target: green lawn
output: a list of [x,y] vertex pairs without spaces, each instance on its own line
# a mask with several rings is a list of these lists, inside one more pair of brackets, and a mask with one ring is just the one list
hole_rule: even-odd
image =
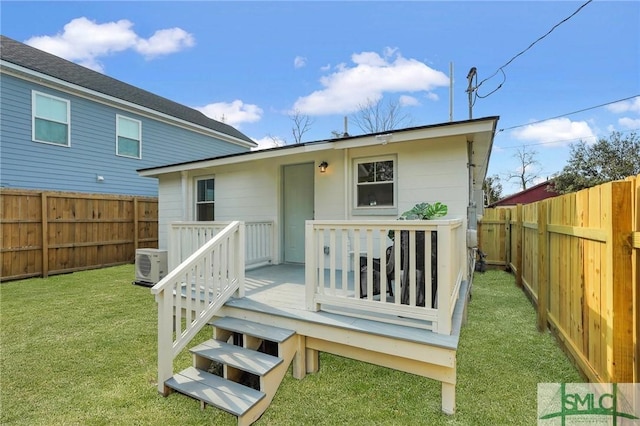
[[[149,289],[131,284],[134,274],[133,265],[0,284],[0,425],[236,425],[235,417],[211,408],[201,411],[197,402],[176,393],[165,399],[156,392],[156,305]],[[536,331],[535,312],[526,298],[514,285],[512,276],[499,270],[476,275],[467,325],[463,328],[458,356],[457,414],[449,417],[440,413],[440,385],[435,381],[323,353],[320,371],[299,381],[287,375],[272,404],[256,425],[418,425],[458,424],[463,425],[530,425],[536,423],[536,387],[538,382],[574,382],[583,380],[548,333],[541,334]],[[186,350],[176,362],[176,370],[190,364]],[[197,339],[207,339],[209,331],[203,331]]]

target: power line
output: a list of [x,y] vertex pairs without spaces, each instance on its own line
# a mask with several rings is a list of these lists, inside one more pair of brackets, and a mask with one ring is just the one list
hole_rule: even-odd
[[[505,146],[499,147],[502,149],[517,149],[523,147],[537,146],[558,144],[560,143],[580,140],[592,138],[598,138],[594,135],[589,135],[587,136],[579,137],[570,139],[558,140],[543,142],[526,144],[522,144],[517,146]],[[615,131],[621,133],[628,133],[640,131],[640,127],[635,129],[630,129]]]
[[509,127],[500,129],[496,132],[498,133],[504,131],[535,124],[567,116],[594,109],[624,101],[628,100],[633,99],[640,96],[640,94],[639,94],[621,99],[616,100],[590,107],[585,108],[575,111],[567,113],[544,119],[536,121]]
[[[594,0],[588,0],[583,4],[575,11],[573,13],[556,24],[546,33],[533,42],[526,48],[520,52],[515,55],[510,59],[503,65],[496,70],[490,77],[484,79],[479,83],[475,87],[476,93],[476,97],[485,98],[499,90],[502,86],[506,80],[506,74],[504,73],[504,69],[517,58],[525,53],[529,50],[536,44],[545,38],[558,27],[570,19],[578,13],[587,5]],[[481,96],[477,94],[477,89],[485,82],[493,77],[499,73],[497,72],[503,72],[503,82],[495,89],[487,95]]]

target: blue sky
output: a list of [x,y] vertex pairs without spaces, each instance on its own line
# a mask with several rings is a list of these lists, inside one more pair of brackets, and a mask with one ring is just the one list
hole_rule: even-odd
[[[584,140],[591,143],[615,130],[626,133],[640,129],[640,26],[640,2],[593,1],[502,69],[505,77],[498,69],[587,2],[553,1],[442,1],[377,2],[305,1],[85,2],[13,2],[1,1],[1,34],[50,52],[175,101],[199,109],[211,117],[231,124],[264,146],[293,142],[291,113],[296,110],[313,120],[302,141],[323,140],[344,129],[344,119],[369,101],[396,102],[410,119],[406,127],[447,122],[450,114],[450,64],[453,64],[453,120],[469,119],[467,75],[472,66],[477,68],[478,95],[473,106],[473,117],[500,116],[489,172],[503,177],[518,170],[519,164],[514,154],[524,146],[539,162],[530,171],[544,178],[561,170],[569,156],[569,144]],[[519,191],[518,184],[502,180],[505,195]],[[363,133],[350,119],[349,134]]]

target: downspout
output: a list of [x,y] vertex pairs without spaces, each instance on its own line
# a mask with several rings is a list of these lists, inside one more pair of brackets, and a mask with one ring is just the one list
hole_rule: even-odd
[[[469,191],[469,204],[467,208],[467,220],[466,243],[468,249],[476,249],[478,246],[477,223],[477,208],[474,195],[473,183],[474,179],[475,164],[473,162],[473,140],[468,140],[467,143],[468,165]],[[468,273],[473,274],[472,270]]]
[[467,143],[468,171],[469,195],[469,204],[467,210],[468,229],[477,229],[477,210],[475,201],[473,185],[475,166],[473,162],[473,140],[468,140]]
[[475,201],[473,185],[474,177],[475,165],[473,162],[473,140],[467,140],[467,146],[469,190],[469,204],[467,208],[467,219],[466,242],[467,251],[470,257],[467,261],[467,269],[464,275],[470,286],[473,284],[473,274],[475,267],[476,250],[478,247],[477,220],[477,207]]

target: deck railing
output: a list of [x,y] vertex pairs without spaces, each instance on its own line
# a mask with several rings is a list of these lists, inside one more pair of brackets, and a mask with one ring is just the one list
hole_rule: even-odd
[[[183,221],[170,223],[169,248],[169,270],[173,269],[199,248],[215,236],[231,222],[214,221],[214,222]],[[274,227],[272,221],[254,221],[245,223],[245,249],[245,260],[247,268],[261,266],[273,262]]]
[[442,334],[450,334],[453,314],[462,281],[467,279],[467,253],[463,223],[462,219],[426,221],[370,221],[364,222],[342,221],[306,221],[306,303],[309,310],[341,308],[341,312],[360,317],[367,318],[375,316],[376,320],[400,323],[409,322]]
[[173,375],[173,360],[188,343],[234,293],[239,297],[244,297],[244,287],[245,225],[241,222],[231,222],[189,256],[151,289],[158,305],[158,391],[165,394],[164,382]]

